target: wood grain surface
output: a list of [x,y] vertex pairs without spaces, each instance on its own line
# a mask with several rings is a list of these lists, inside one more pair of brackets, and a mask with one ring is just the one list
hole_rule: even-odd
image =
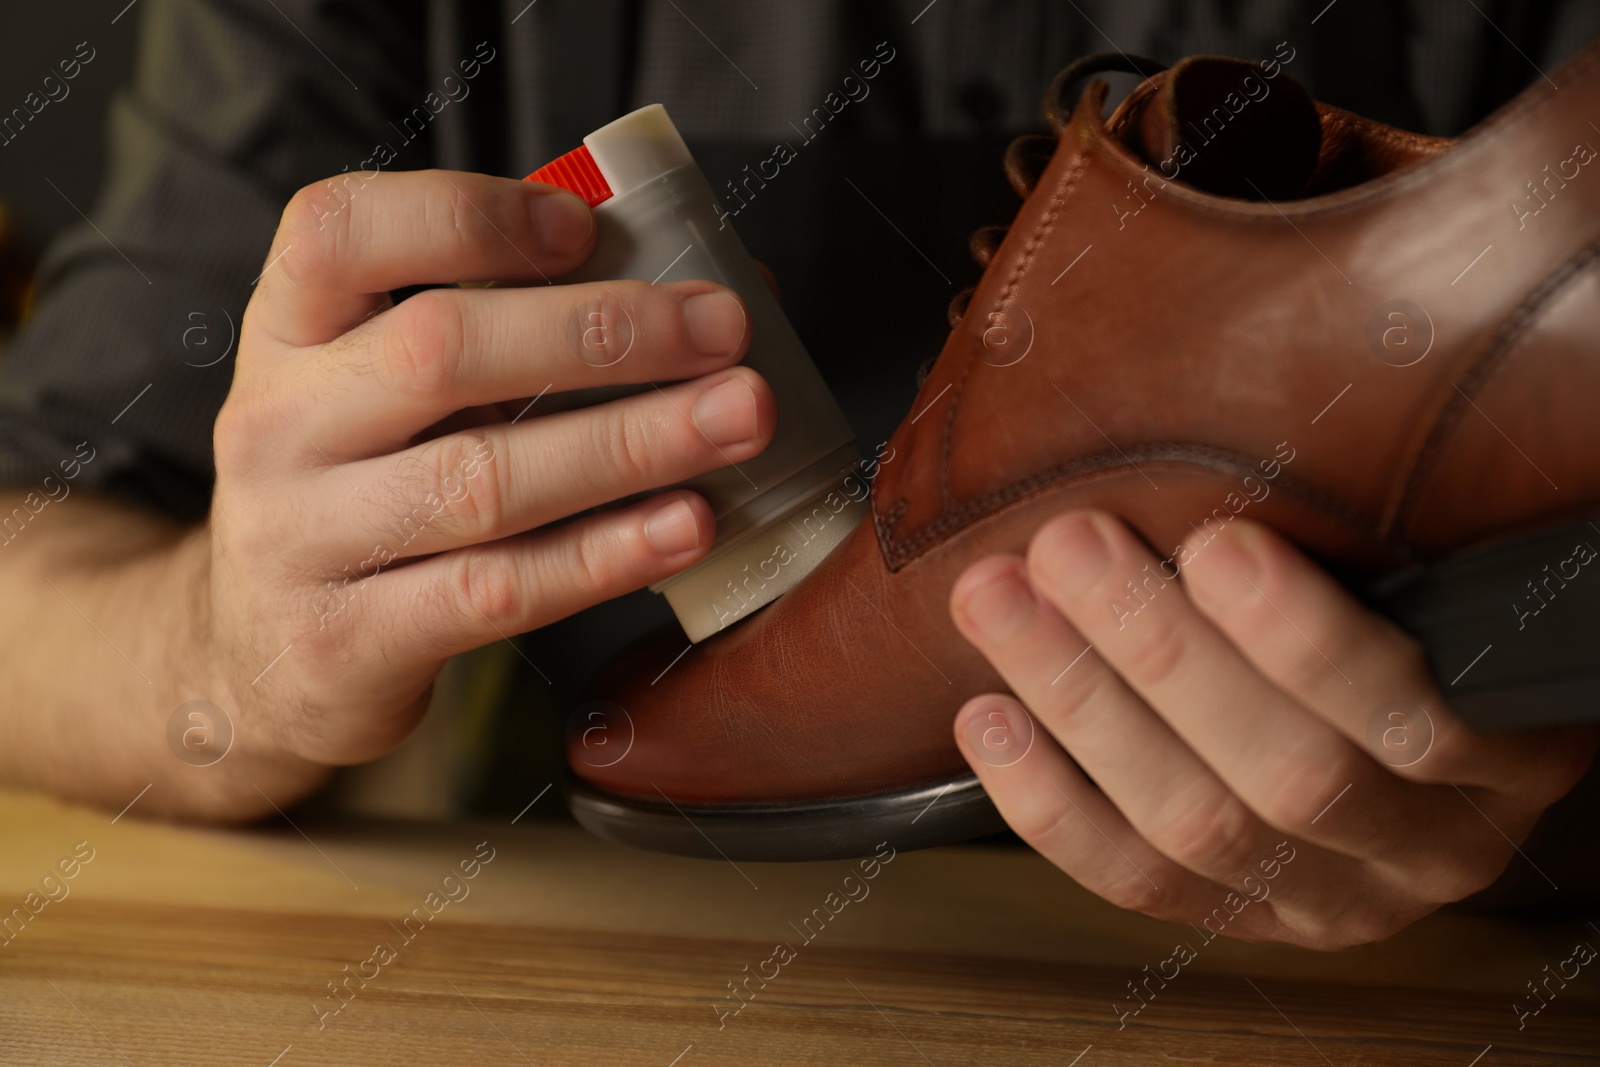
[[[1535,1006],[1525,983],[1543,981],[1583,941],[1600,948],[1600,934],[1584,915],[1530,922],[1444,912],[1383,944],[1331,955],[1202,939],[1192,928],[1154,922],[1105,906],[1026,850],[990,846],[898,853],[867,882],[852,863],[768,865],[689,861],[622,850],[533,813],[513,824],[275,823],[239,832],[173,827],[59,805],[39,797],[0,793],[0,910],[55,897],[0,935],[0,1064],[231,1064],[288,1067],[310,1064],[605,1064],[692,1067],[709,1064],[1001,1064],[1445,1065],[1600,1064],[1600,962],[1586,966],[1522,1023],[1512,1005]],[[1196,947],[1195,958],[1120,1027],[1116,1004],[1182,941]],[[94,855],[65,880],[57,867],[83,841]]]

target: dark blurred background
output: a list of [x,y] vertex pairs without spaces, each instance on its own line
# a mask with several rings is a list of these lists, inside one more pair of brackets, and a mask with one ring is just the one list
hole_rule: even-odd
[[[1530,0],[1339,0],[1320,13],[1301,44],[1309,54],[1293,71],[1321,99],[1389,123],[1433,134],[1459,134],[1551,66],[1600,29],[1600,0],[1555,3]],[[92,209],[106,155],[105,117],[116,91],[128,84],[134,65],[144,0],[81,0],[71,3],[37,4],[8,3],[0,17],[0,116],[7,115],[85,43],[95,56],[70,83],[67,98],[53,102],[13,140],[0,135],[0,351],[23,311],[30,272],[51,237]],[[1071,7],[1118,19],[1140,12],[1163,27],[1158,35],[1193,50],[1226,50],[1226,41],[1208,40],[1183,0],[1081,4]],[[967,79],[949,87],[961,110],[971,113],[975,132],[990,126],[984,117],[1002,109],[991,84]],[[1424,22],[1434,31],[1400,48],[1424,84],[1410,84],[1381,45]],[[760,256],[763,231],[785,213],[767,206],[739,222],[746,241]],[[1251,3],[1218,3],[1226,20],[1249,22]],[[959,238],[932,256],[947,268],[960,262]],[[993,205],[1007,204],[996,160],[993,166]],[[1109,46],[1092,31],[1081,44],[1086,52]],[[866,437],[891,429],[897,410],[881,426],[861,427]],[[1165,52],[1155,41],[1128,42],[1129,48]],[[718,170],[714,150],[701,162],[710,175]],[[1112,78],[1115,89],[1125,89],[1134,79]],[[1318,0],[1307,0],[1305,13],[1325,8]]]
[[[70,94],[46,107],[53,121],[31,123],[15,140],[0,146],[0,200],[8,210],[10,236],[24,254],[36,256],[51,235],[78,216],[73,207],[44,180],[48,176],[76,205],[87,210],[96,189],[105,155],[103,122],[112,94],[132,73],[140,10],[137,2],[112,26],[108,21],[127,5],[127,0],[97,0],[90,4],[7,4],[0,44],[0,110],[7,112],[40,87],[45,75],[59,75],[58,60],[71,57],[92,26],[95,57],[69,85]],[[85,19],[84,7],[106,8],[107,19]]]

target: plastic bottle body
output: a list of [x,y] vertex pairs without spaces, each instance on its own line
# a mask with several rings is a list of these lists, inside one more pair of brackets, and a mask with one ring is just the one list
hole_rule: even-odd
[[[779,411],[775,438],[759,456],[682,483],[706,497],[717,520],[716,541],[707,558],[688,570],[651,588],[665,595],[692,640],[699,641],[744,618],[791,587],[854,528],[866,513],[867,486],[858,469],[860,458],[852,429],[736,232],[718,216],[713,191],[657,105],[621,119],[586,139],[603,169],[608,161],[627,189],[596,205],[597,245],[588,262],[563,281],[634,279],[652,282],[703,279],[723,284],[741,295],[751,322],[751,343],[743,363],[760,373],[773,389]],[[640,387],[617,387],[566,394],[559,406],[578,406],[640,391]],[[634,340],[631,323],[596,323],[596,328],[627,332],[606,348],[625,352]],[[688,161],[653,174],[652,158]]]

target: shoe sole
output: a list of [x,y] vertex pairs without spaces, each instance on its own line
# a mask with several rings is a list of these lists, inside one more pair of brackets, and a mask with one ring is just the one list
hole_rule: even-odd
[[622,845],[687,857],[758,862],[795,862],[857,858],[871,855],[885,842],[899,852],[964,841],[1005,830],[1007,826],[974,775],[906,790],[826,800],[770,803],[682,804],[616,794],[571,777],[563,784],[569,808],[581,826],[598,836]]

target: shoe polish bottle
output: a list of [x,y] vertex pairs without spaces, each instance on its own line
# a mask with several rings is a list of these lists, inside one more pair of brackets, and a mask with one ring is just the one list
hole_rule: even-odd
[[[695,566],[650,588],[665,597],[691,640],[698,642],[740,621],[793,586],[857,526],[867,511],[868,485],[852,430],[749,253],[717,208],[715,196],[663,106],[656,104],[635,111],[585,136],[582,146],[529,175],[527,179],[560,186],[587,200],[597,217],[597,244],[589,260],[563,282],[628,279],[654,282],[699,279],[723,284],[743,298],[753,335],[743,363],[761,374],[775,393],[778,415],[775,437],[760,456],[681,483],[706,497],[718,525],[711,553]],[[650,388],[633,386],[578,391],[562,397],[564,405],[589,404]],[[631,331],[631,324],[598,323],[595,328]]]

